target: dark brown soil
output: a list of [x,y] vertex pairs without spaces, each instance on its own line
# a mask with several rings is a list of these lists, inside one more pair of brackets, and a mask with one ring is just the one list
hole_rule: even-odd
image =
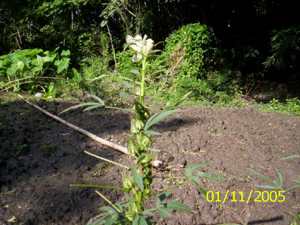
[[[157,224],[207,225],[224,223],[289,225],[294,214],[300,211],[300,189],[295,189],[285,194],[287,201],[283,203],[270,203],[246,202],[234,203],[229,201],[223,204],[207,202],[194,185],[184,179],[183,174],[184,168],[192,163],[208,162],[202,171],[222,174],[224,181],[214,182],[204,179],[201,184],[209,190],[218,191],[225,195],[226,191],[244,191],[246,196],[252,190],[260,190],[255,186],[267,183],[253,175],[253,170],[265,175],[275,178],[277,169],[283,175],[283,187],[286,189],[294,185],[294,181],[300,179],[300,118],[274,113],[261,113],[252,108],[238,109],[204,108],[187,108],[182,110],[156,128],[163,134],[155,139],[155,148],[162,150],[157,156],[165,162],[163,171],[155,171],[154,188],[159,191],[166,190],[173,192],[173,198],[177,198],[193,209],[192,213],[175,213],[171,218],[157,221]],[[52,120],[21,101],[12,101],[0,104],[0,224],[53,225],[82,225],[98,213],[98,209],[103,203],[92,189],[71,187],[70,184],[98,184],[120,187],[122,170],[97,160],[83,153],[85,149],[111,159],[127,162],[126,156],[98,145],[84,136]],[[124,113],[108,111],[85,112],[73,111],[61,116],[67,120],[102,137],[125,145],[128,136],[129,116]],[[40,102],[39,105],[51,112],[58,113],[71,104],[69,103]],[[101,191],[114,201],[120,200],[123,196],[119,190],[107,189]],[[285,159],[289,156],[296,156]]]

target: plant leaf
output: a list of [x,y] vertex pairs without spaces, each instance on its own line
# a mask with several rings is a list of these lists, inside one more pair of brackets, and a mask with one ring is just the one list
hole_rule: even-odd
[[170,216],[170,211],[166,208],[158,208],[158,211],[160,215],[160,217],[165,218],[169,216]]
[[90,106],[84,109],[83,111],[86,112],[84,111],[88,111],[98,108],[103,108],[104,106],[99,104],[98,105]]
[[99,97],[95,95],[90,94],[88,95],[91,99],[92,98],[98,102],[99,103],[103,105],[105,105],[105,102]]
[[138,172],[136,168],[132,168],[132,172],[133,180],[137,185],[142,192],[144,189],[143,176],[141,176]]
[[167,110],[165,111],[161,111],[163,112],[156,113],[149,118],[145,125],[144,130],[146,132],[153,126],[163,120],[167,117],[176,112],[176,110]]
[[172,200],[171,202],[167,204],[167,208],[170,209],[174,210],[179,211],[191,212],[191,209],[186,205],[176,200]]
[[262,174],[258,172],[253,169],[249,169],[249,170],[252,174],[258,178],[262,179],[260,180],[270,181],[271,179],[271,178]]
[[134,220],[132,224],[133,225],[148,225],[148,224],[145,218],[144,217],[144,216],[137,215]]
[[93,102],[89,102],[87,103],[83,103],[69,107],[66,109],[60,112],[59,115],[67,112],[71,110],[73,110],[84,107],[88,107],[95,106],[103,107],[105,106],[98,104],[100,103]]
[[224,176],[223,176],[219,174],[217,174],[213,173],[201,172],[202,171],[198,172],[198,176],[201,177],[205,178],[212,181],[219,181],[219,182],[224,180]]
[[294,154],[296,155],[292,155],[285,157],[281,158],[281,160],[290,160],[300,158],[300,155],[298,154]]

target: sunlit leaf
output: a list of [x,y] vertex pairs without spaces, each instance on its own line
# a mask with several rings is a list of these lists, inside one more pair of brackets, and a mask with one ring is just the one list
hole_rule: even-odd
[[171,213],[169,209],[165,208],[159,208],[158,211],[160,215],[160,217],[165,218],[171,215],[169,214]]
[[151,127],[152,127],[158,123],[165,119],[172,114],[176,112],[176,110],[166,110],[168,111],[164,111],[157,113],[156,113],[150,117],[146,123],[144,129],[146,133]]
[[132,168],[132,172],[133,180],[137,186],[138,186],[141,191],[145,190],[144,189],[143,176],[139,174],[139,173],[136,168]]
[[145,218],[143,217],[145,216],[141,216],[140,215],[136,216],[132,224],[133,225],[148,225],[148,224]]
[[73,110],[80,108],[87,107],[95,106],[100,107],[104,107],[104,105],[102,105],[96,102],[90,102],[86,103],[83,103],[69,107],[58,114],[62,114],[67,112]]
[[173,200],[167,204],[167,208],[170,209],[178,211],[191,212],[191,209],[186,205],[176,200]]

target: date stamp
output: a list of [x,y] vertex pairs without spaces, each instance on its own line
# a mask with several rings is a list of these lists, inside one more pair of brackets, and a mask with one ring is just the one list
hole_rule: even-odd
[[283,190],[274,190],[270,191],[262,190],[264,191],[258,190],[250,190],[249,192],[239,191],[231,191],[227,190],[226,192],[214,191],[207,191],[205,195],[205,200],[210,203],[222,203],[222,204],[230,202],[231,203],[253,203],[251,202],[258,203],[282,203],[286,201],[285,191]]

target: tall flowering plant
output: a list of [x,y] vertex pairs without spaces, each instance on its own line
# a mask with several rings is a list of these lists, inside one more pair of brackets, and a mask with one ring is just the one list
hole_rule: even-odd
[[146,124],[150,117],[150,113],[144,102],[145,94],[145,79],[147,67],[147,58],[151,53],[153,46],[153,40],[149,39],[145,36],[137,35],[133,37],[128,34],[126,41],[130,48],[134,50],[135,53],[132,59],[135,62],[140,64],[140,68],[137,79],[140,85],[138,98],[135,101],[133,110],[134,112],[131,122],[131,135],[128,142],[128,151],[134,158],[137,164],[131,168],[132,175],[125,178],[123,182],[124,191],[132,195],[132,199],[129,203],[128,209],[125,216],[131,221],[138,217],[144,210],[144,202],[150,194],[150,188],[152,181],[152,174],[151,167],[152,157],[149,149],[152,144],[151,136],[145,131]]
[[102,207],[103,212],[97,220],[87,224],[90,225],[102,224],[109,225],[144,225],[151,224],[150,218],[154,212],[159,212],[160,216],[165,217],[169,215],[174,210],[179,210],[188,211],[187,207],[176,200],[167,203],[166,201],[171,193],[163,193],[159,195],[155,208],[149,209],[145,209],[145,201],[151,196],[152,172],[152,166],[159,166],[160,161],[154,161],[150,149],[152,143],[151,134],[154,132],[150,129],[155,125],[176,110],[167,110],[151,115],[149,110],[145,104],[145,80],[148,64],[147,60],[149,56],[153,51],[153,40],[141,35],[132,36],[128,35],[126,41],[129,47],[135,52],[131,60],[139,65],[139,69],[137,74],[136,81],[139,85],[139,91],[133,107],[133,114],[131,120],[130,137],[128,141],[128,151],[134,160],[134,165],[130,167],[129,172],[123,179],[123,189],[126,194],[126,202],[121,204],[114,204],[98,191],[97,193],[112,207]]

